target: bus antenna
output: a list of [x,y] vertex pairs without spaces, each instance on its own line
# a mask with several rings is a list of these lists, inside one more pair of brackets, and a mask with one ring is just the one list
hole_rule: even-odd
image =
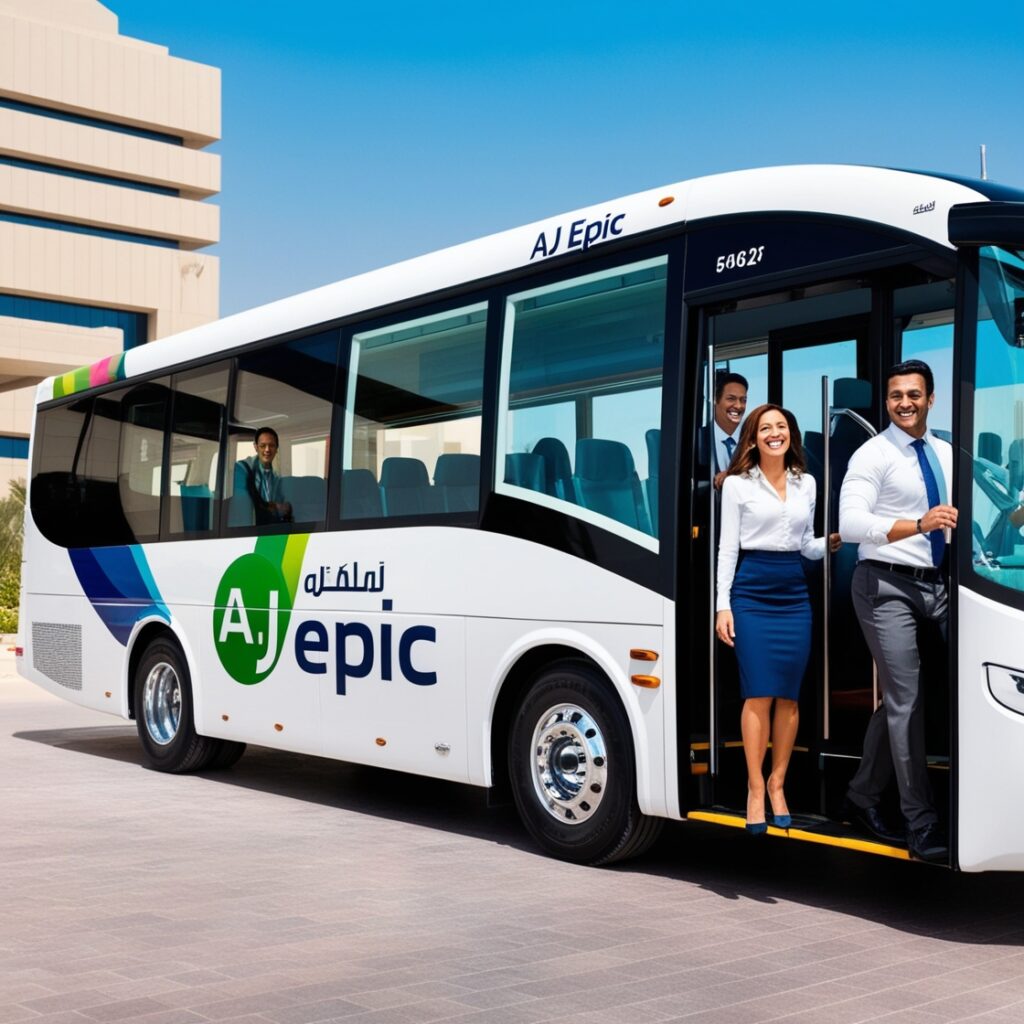
[[980,148],[980,174],[981,180],[987,180],[987,162],[986,145],[981,143]]

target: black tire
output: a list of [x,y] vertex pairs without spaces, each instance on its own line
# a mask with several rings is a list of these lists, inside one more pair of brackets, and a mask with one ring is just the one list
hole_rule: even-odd
[[230,768],[242,757],[246,749],[246,744],[243,742],[221,739],[214,741],[220,746],[213,753],[209,760],[202,766],[204,771],[218,771]]
[[220,751],[222,741],[198,735],[195,730],[190,676],[185,659],[177,643],[163,636],[148,646],[137,667],[134,679],[134,708],[138,733],[143,751],[143,763],[148,768],[169,773],[183,773],[203,769]]
[[520,817],[533,838],[545,851],[563,860],[598,865],[635,857],[649,848],[660,832],[663,820],[643,815],[636,799],[635,758],[628,719],[608,680],[591,666],[571,660],[551,664],[527,689],[514,715],[509,740],[509,770],[513,794]]

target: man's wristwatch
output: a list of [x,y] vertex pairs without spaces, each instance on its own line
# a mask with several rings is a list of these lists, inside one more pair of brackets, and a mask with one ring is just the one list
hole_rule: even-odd
[[922,521],[919,517],[916,522],[916,529],[918,534],[922,534]]

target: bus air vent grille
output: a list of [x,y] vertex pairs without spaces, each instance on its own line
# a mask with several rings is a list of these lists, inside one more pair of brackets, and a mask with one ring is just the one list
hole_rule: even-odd
[[78,691],[82,690],[82,626],[60,623],[33,622],[32,627],[32,654],[33,668],[62,687]]

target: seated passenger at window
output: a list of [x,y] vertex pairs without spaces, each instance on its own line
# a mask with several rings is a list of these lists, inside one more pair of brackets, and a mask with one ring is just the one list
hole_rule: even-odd
[[[257,429],[254,434],[255,454],[237,462],[235,466],[231,519],[231,525],[249,525],[250,519],[252,524],[265,525],[292,521],[292,508],[290,503],[283,500],[281,475],[272,468],[279,448],[279,436],[273,428],[264,426]],[[251,516],[242,516],[241,511],[248,508],[251,504]]]

